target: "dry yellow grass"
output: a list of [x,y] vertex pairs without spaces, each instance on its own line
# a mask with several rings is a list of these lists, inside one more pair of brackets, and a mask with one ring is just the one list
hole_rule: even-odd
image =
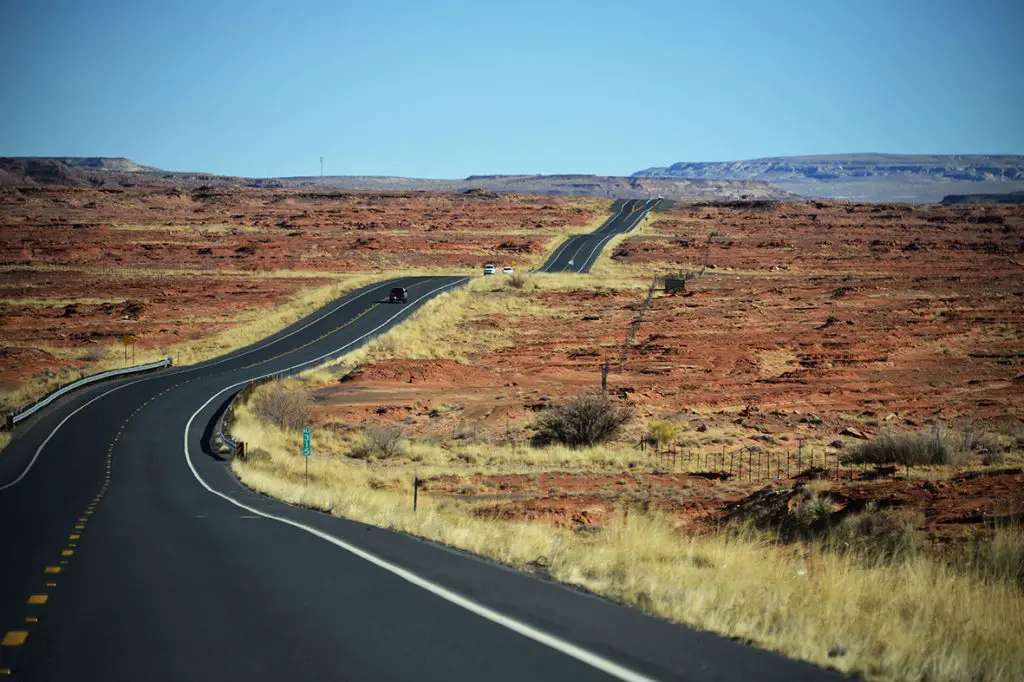
[[411,512],[412,466],[422,475],[425,463],[387,461],[370,466],[339,455],[315,456],[310,466],[311,482],[304,486],[298,436],[240,420],[238,433],[259,450],[250,462],[235,461],[233,470],[252,488],[287,501],[434,540],[523,568],[540,559],[555,578],[639,607],[661,617],[754,642],[789,655],[874,680],[1015,680],[1024,666],[1024,598],[1019,588],[1007,582],[980,580],[962,575],[921,554],[897,565],[870,565],[808,546],[800,550],[778,546],[768,538],[751,535],[690,536],[680,531],[669,517],[634,513],[613,520],[599,533],[582,535],[540,523],[510,523],[479,518],[472,513],[472,505],[452,499],[436,500],[424,496],[418,515]]
[[[208,360],[257,342],[299,320],[348,292],[384,278],[380,273],[365,273],[340,277],[313,273],[319,279],[334,279],[330,284],[302,288],[287,301],[270,309],[254,308],[241,311],[226,321],[231,327],[215,335],[194,341],[157,348],[136,348],[134,365],[171,357],[177,365],[189,365]],[[27,405],[61,386],[86,376],[125,366],[121,344],[95,345],[80,349],[42,348],[58,358],[85,363],[81,368],[66,367],[40,373],[31,380],[15,387],[0,390],[0,410],[10,410]],[[189,271],[169,271],[126,270],[115,272],[118,278],[169,276],[181,277],[183,273],[196,274]],[[20,301],[57,306],[78,302],[97,301],[101,299],[8,299],[0,300],[0,305]],[[289,271],[267,271],[255,273],[232,273],[259,278],[310,276]],[[415,276],[441,274],[466,274],[463,269],[403,271],[403,276]]]
[[[524,291],[505,287],[502,282],[508,278],[477,278],[460,289],[438,295],[427,302],[406,321],[352,352],[329,364],[304,374],[305,381],[311,385],[328,381],[336,375],[338,366],[346,368],[387,359],[447,359],[466,362],[476,353],[500,348],[509,343],[516,319],[522,316],[543,317],[558,316],[558,311],[543,307],[531,299]],[[485,327],[475,324],[482,320],[489,322]]]
[[4,431],[0,431],[0,456],[2,456],[3,452],[7,446],[11,441],[12,435],[8,432]]

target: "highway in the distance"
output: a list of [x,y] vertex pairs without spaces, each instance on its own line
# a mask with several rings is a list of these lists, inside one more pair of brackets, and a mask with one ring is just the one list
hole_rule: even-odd
[[[409,277],[364,287],[259,344],[207,363],[108,382],[81,390],[19,425],[0,462],[0,672],[16,680],[524,680],[813,680],[834,678],[831,673],[713,635],[697,632],[558,584],[408,536],[281,503],[245,489],[232,475],[228,462],[209,448],[211,429],[228,398],[245,382],[265,374],[317,364],[400,322],[426,300],[465,281],[454,277]],[[389,288],[408,287],[408,305],[386,303]]]
[[612,214],[595,232],[572,236],[559,246],[538,270],[542,272],[571,272],[580,273],[589,272],[605,245],[615,236],[633,230],[650,210],[656,207],[660,199],[648,200],[617,200],[612,207]]

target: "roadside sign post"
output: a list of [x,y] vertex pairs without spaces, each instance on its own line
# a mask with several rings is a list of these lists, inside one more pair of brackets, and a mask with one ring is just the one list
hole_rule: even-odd
[[311,434],[310,429],[307,427],[303,429],[303,454],[305,461],[305,483],[308,484],[308,468],[309,458],[311,454]]
[[132,348],[132,359],[133,365],[135,360],[135,344],[137,339],[134,335],[128,334],[123,337],[124,347],[124,354],[125,364],[129,363],[128,362],[128,347],[131,346]]

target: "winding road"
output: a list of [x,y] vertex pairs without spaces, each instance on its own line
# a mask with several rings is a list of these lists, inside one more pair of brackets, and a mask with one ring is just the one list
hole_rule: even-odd
[[614,236],[632,231],[649,211],[656,207],[660,199],[648,200],[617,200],[612,207],[612,214],[595,232],[572,236],[559,246],[537,271],[543,272],[567,272],[582,273],[589,271],[605,246]]
[[[258,344],[206,363],[107,382],[82,389],[26,420],[0,458],[0,674],[19,680],[589,680],[839,680],[834,674],[720,637],[680,627],[574,589],[412,537],[281,503],[245,489],[232,475],[228,462],[209,447],[211,432],[227,402],[247,381],[272,373],[316,364],[347,351],[406,318],[428,299],[467,281],[457,277],[406,277],[364,287]],[[625,201],[603,235],[618,231],[645,208]],[[392,285],[409,289],[408,305],[386,303]],[[573,266],[584,270],[593,260],[588,256]]]

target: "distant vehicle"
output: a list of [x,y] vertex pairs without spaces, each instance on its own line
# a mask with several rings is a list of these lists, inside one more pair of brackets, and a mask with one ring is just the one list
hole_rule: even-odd
[[492,275],[496,274],[496,266],[492,263],[485,263],[483,270],[484,275]]
[[514,273],[514,271],[513,267],[509,266],[504,266],[506,267],[503,267],[502,271],[504,275],[510,275]]
[[389,297],[389,301],[392,303],[407,303],[408,298],[406,289],[402,287],[396,287],[391,290]]

